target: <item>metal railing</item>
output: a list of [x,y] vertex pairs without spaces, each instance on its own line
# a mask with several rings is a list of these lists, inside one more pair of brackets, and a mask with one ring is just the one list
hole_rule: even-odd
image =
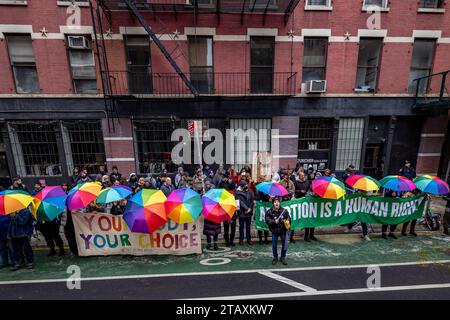
[[[297,80],[297,73],[285,72],[275,72],[271,73],[261,72],[207,72],[186,73],[186,75],[196,88],[200,95],[227,96],[269,95],[288,96],[295,95],[298,87]],[[143,72],[125,71],[108,71],[112,86],[112,96],[119,96],[152,97],[179,97],[192,96],[190,91],[176,73]]]
[[415,85],[415,90],[414,107],[421,107],[444,106],[450,107],[450,95],[449,86],[447,83],[448,76],[450,72],[450,70],[414,79]]

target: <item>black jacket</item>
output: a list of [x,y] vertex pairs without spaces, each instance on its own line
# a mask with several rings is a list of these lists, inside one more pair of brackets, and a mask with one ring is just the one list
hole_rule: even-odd
[[287,231],[286,227],[285,229],[284,221],[287,220],[290,222],[291,220],[289,213],[286,209],[285,209],[281,207],[277,210],[276,211],[273,207],[267,211],[265,215],[265,221],[269,227],[269,230],[273,233],[278,235],[283,233]]
[[310,185],[308,180],[301,181],[297,180],[294,182],[295,190],[295,196],[296,198],[300,198],[305,197],[310,188]]
[[[239,217],[244,218],[251,217],[252,215],[252,211],[254,203],[254,197],[253,192],[249,189],[248,189],[244,191],[239,188],[235,191],[235,199],[240,201],[239,202],[239,208],[238,213]],[[250,213],[247,213],[248,209],[250,209]]]

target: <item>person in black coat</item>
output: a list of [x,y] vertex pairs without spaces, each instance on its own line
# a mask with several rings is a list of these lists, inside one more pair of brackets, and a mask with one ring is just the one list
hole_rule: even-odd
[[[233,247],[235,246],[234,242],[236,230],[237,218],[237,212],[235,212],[233,216],[230,220],[226,221],[225,220],[223,224],[224,230],[224,236],[225,242],[227,247],[231,246]],[[222,179],[218,186],[219,188],[224,189],[232,193],[234,192],[235,188],[235,184],[231,177],[230,177],[226,174],[225,174]]]
[[[266,244],[268,244],[268,239],[269,231],[265,230],[258,230],[257,232],[259,240],[259,244],[262,245],[263,243]],[[271,197],[268,195],[261,192],[258,192],[257,195],[257,201],[265,202],[269,202],[271,201]],[[264,242],[263,241],[263,234],[264,236]]]
[[[242,179],[239,183],[239,187],[235,193],[235,197],[239,202],[239,208],[238,212],[239,222],[239,232],[240,238],[239,245],[243,245],[244,237],[246,238],[248,244],[252,245],[250,229],[251,225],[251,218],[253,213],[254,197],[253,192],[249,189],[246,181]],[[243,233],[245,229],[245,234]]]
[[288,211],[281,207],[281,203],[279,198],[275,198],[273,202],[273,207],[266,212],[265,217],[265,221],[269,227],[269,228],[272,233],[272,245],[273,257],[272,264],[276,264],[278,261],[278,238],[281,238],[281,243],[282,245],[280,261],[283,265],[287,265],[286,259],[287,248],[288,232],[289,230],[286,226],[286,221],[291,222],[291,218]]
[[400,175],[405,177],[412,181],[416,176],[416,172],[415,170],[412,166],[410,161],[406,160],[404,165],[399,171],[399,173]]
[[[218,246],[217,242],[218,240],[218,236],[221,232],[221,224],[205,219],[204,221],[204,225],[203,234],[206,235],[207,239],[207,249],[210,250],[213,248],[214,250],[218,250]],[[212,245],[212,241],[214,241],[213,247]]]

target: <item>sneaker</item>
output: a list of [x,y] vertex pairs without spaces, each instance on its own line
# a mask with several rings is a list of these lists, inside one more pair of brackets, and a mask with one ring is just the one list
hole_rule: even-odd
[[417,237],[418,236],[416,232],[412,231],[411,233],[410,231],[410,235],[415,236],[413,237]]
[[34,263],[28,263],[26,266],[27,269],[34,269]]
[[20,269],[21,267],[21,265],[20,264],[16,264],[14,265],[9,269],[12,271],[16,271]]
[[286,258],[281,258],[280,261],[283,265],[287,265],[287,263],[285,259]]
[[388,236],[389,237],[393,239],[398,239],[396,235],[393,233],[389,233]]
[[387,237],[386,233],[382,233],[382,237],[383,239],[387,239]]
[[355,226],[352,230],[356,232],[362,232],[362,227],[360,225],[356,225],[358,226]]
[[363,237],[363,240],[367,241],[371,241],[370,237],[367,235]]
[[272,265],[276,265],[277,261],[278,263],[278,258],[273,258],[272,263]]

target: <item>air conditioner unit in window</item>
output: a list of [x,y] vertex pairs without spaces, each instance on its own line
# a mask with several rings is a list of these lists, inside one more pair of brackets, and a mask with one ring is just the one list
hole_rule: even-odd
[[312,80],[306,82],[306,93],[322,93],[326,92],[326,87],[327,81],[325,80]]
[[87,37],[83,36],[68,36],[68,43],[70,48],[75,49],[90,49],[90,41]]

